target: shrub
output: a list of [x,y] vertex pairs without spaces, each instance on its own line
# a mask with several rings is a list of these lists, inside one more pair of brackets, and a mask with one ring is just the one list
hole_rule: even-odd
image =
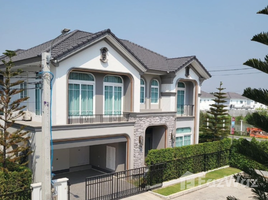
[[171,148],[163,149],[156,149],[150,150],[147,156],[145,161],[148,166],[161,163],[167,163],[163,173],[163,177],[164,181],[169,180],[180,177],[188,171],[192,173],[200,172],[206,170],[212,169],[229,164],[229,150],[231,146],[231,140],[227,138],[219,141],[209,142],[199,144],[180,147]]
[[[30,199],[31,194],[29,189],[32,179],[32,174],[29,168],[14,163],[8,162],[7,166],[9,170],[4,170],[0,171],[0,195],[13,193],[21,191],[24,191],[18,194],[21,199]],[[14,199],[15,194],[14,196],[8,196],[4,198],[6,199]],[[0,165],[2,168],[1,164]]]
[[[246,168],[252,168],[262,170],[268,170],[268,168],[263,164],[261,164],[267,160],[265,153],[264,155],[259,154],[262,152],[257,149],[259,149],[263,150],[267,155],[268,153],[268,141],[263,141],[259,142],[254,137],[250,142],[245,139],[234,140],[233,143],[230,155],[230,166],[238,168],[242,170]],[[256,160],[251,159],[253,158],[257,158]],[[258,158],[256,155],[256,153],[258,153]]]

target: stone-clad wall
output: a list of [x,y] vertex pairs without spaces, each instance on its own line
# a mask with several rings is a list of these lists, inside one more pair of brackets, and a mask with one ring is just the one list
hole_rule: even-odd
[[[160,125],[167,127],[166,131],[167,137],[166,136],[167,142],[167,147],[172,147],[171,134],[174,130],[175,132],[175,113],[171,112],[173,113],[139,113],[131,114],[129,120],[131,121],[135,121],[134,130],[134,163],[134,168],[143,167],[144,165],[145,159],[144,155],[145,147],[145,132],[148,127],[153,126],[162,126]],[[139,136],[143,136],[143,144],[144,145],[140,146],[139,141]]]

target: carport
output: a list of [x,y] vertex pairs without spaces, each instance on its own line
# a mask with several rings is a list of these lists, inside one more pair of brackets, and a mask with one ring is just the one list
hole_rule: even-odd
[[56,174],[68,172],[78,171],[93,168],[97,169],[100,171],[108,172],[121,171],[126,169],[127,153],[127,141],[126,137],[122,136],[115,136],[117,137],[95,138],[79,138],[79,140],[62,140],[54,141],[53,148],[54,146],[53,159],[53,172]]

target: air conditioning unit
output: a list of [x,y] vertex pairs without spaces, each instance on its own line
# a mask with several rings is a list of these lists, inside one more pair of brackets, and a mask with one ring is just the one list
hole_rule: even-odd
[[27,121],[31,121],[32,119],[32,117],[29,111],[26,111],[23,116],[22,120]]

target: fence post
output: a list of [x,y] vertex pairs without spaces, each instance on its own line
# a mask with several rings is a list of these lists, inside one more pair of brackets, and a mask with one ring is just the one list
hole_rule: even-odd
[[119,183],[118,176],[119,172],[117,172],[117,180],[116,178],[117,182],[117,187],[116,198],[118,198],[118,190],[119,192],[118,185],[118,181]]
[[31,199],[36,200],[42,200],[41,185],[42,185],[41,182],[39,183],[35,183],[31,184],[32,189],[31,198]]
[[54,186],[56,190],[56,192],[57,200],[67,200],[68,198],[68,185],[67,183],[69,179],[67,178],[60,178],[62,179],[53,180],[54,182]]
[[207,163],[206,158],[206,152],[204,155],[204,171],[206,171],[206,161]]
[[113,174],[111,174],[112,182],[112,198],[110,199],[114,199],[114,190],[113,183],[114,185],[113,181],[114,183],[113,178]]

